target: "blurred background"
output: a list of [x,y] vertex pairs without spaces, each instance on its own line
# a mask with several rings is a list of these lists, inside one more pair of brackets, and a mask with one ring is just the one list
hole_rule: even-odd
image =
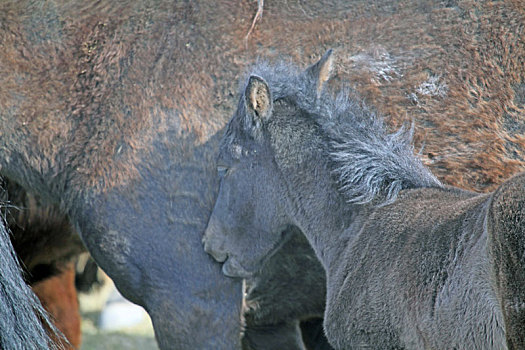
[[81,350],[154,350],[158,349],[155,339],[151,320],[143,308],[132,303],[123,298],[117,290],[112,281],[94,262],[86,252],[80,256],[76,269],[76,275],[75,282],[77,287],[81,316],[82,341]]

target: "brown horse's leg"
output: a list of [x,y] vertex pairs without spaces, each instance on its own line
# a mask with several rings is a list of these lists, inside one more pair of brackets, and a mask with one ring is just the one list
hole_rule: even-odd
[[36,283],[32,286],[33,292],[37,295],[45,309],[51,314],[56,326],[65,336],[70,341],[70,346],[63,343],[64,349],[79,349],[81,342],[81,333],[79,307],[77,297],[77,292],[75,288],[75,268],[72,262],[61,273]]

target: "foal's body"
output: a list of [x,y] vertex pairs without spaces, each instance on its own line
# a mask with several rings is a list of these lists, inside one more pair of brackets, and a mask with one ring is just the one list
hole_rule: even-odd
[[327,339],[336,349],[517,349],[525,347],[525,199],[525,175],[519,175],[506,182],[494,194],[482,195],[444,187],[413,154],[410,134],[402,131],[387,135],[383,125],[373,112],[358,101],[347,100],[343,92],[336,98],[320,93],[330,73],[331,60],[329,51],[319,62],[300,74],[283,66],[257,68],[248,80],[238,108],[222,141],[218,163],[221,182],[219,194],[204,237],[205,250],[223,264],[223,272],[229,276],[250,277],[281,246],[289,239],[286,228],[296,226],[304,233],[325,269],[327,278],[327,300],[324,322]]
[[[334,261],[327,266],[328,293],[325,325],[328,336],[340,350],[366,347],[381,349],[396,348],[417,349],[505,349],[505,338],[502,313],[498,305],[497,293],[491,284],[493,273],[484,221],[487,213],[490,196],[467,193],[454,190],[428,189],[404,191],[393,204],[377,209],[365,209],[355,217],[356,221],[340,233],[334,231],[331,235],[334,243],[343,247],[341,251],[326,259]],[[320,252],[330,249],[318,247]]]
[[282,174],[292,186],[289,193],[297,193],[291,200],[295,205],[293,221],[307,237],[326,271],[327,281],[327,300],[324,325],[327,337],[336,349],[390,349],[394,348],[413,349],[506,349],[504,323],[497,290],[494,287],[494,263],[489,254],[490,250],[485,222],[492,196],[453,189],[433,188],[408,189],[401,192],[394,203],[384,206],[346,204],[339,190],[334,186],[330,173],[322,173],[322,157],[306,159],[300,166],[317,170],[310,172],[279,168]]

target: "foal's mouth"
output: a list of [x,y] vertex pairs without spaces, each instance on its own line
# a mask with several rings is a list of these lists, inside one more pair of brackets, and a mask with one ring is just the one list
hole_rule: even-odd
[[[236,259],[229,255],[225,253],[224,260],[220,261],[214,254],[213,256],[216,260],[220,262],[224,262],[222,268],[222,272],[225,276],[229,277],[238,278],[250,278],[254,276],[279,249],[291,238],[293,234],[291,229],[291,225],[281,230],[282,239],[274,245],[270,251],[265,255],[259,263],[260,267],[255,272],[251,272],[244,268]],[[218,257],[223,259],[223,254]]]
[[213,259],[219,263],[223,263],[224,262],[228,259],[228,255],[225,253],[210,252],[207,254],[210,254],[213,258]]
[[253,274],[240,265],[236,260],[231,257],[227,257],[224,262],[222,268],[222,272],[225,276],[229,277],[238,278],[248,278],[252,276]]

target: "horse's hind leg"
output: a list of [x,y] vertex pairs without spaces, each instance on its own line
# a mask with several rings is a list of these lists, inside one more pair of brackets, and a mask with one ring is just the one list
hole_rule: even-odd
[[502,184],[494,194],[488,215],[487,225],[489,241],[489,249],[493,263],[493,269],[497,292],[503,315],[505,324],[506,337],[509,349],[525,349],[525,172],[514,177]]

